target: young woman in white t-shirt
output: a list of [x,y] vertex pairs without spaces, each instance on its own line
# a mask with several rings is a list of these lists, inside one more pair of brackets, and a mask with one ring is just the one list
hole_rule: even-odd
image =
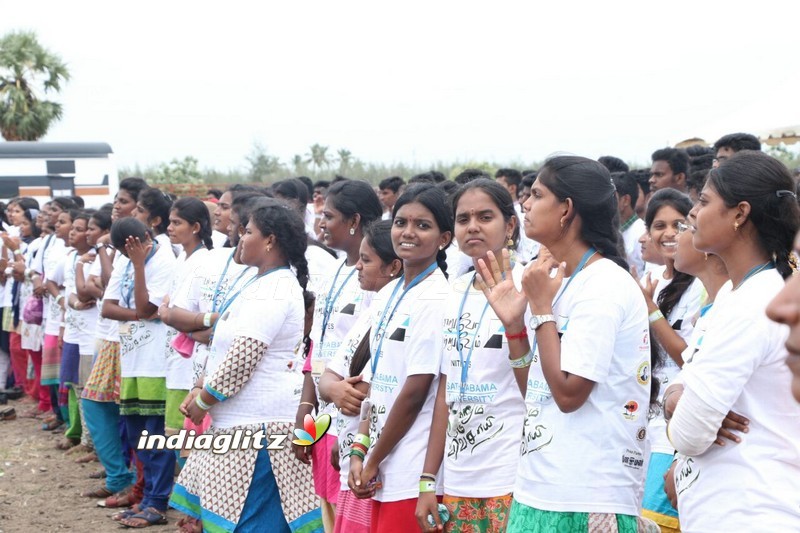
[[[701,308],[703,297],[703,284],[691,274],[682,271],[675,266],[680,226],[686,223],[692,204],[688,196],[674,189],[668,188],[656,191],[648,202],[645,221],[654,250],[662,255],[664,268],[654,269],[643,277],[643,292],[646,298],[651,328],[657,342],[660,355],[660,365],[650,370],[660,385],[659,405],[663,400],[663,393],[675,378],[683,364],[682,355],[693,332],[695,319]],[[664,475],[670,467],[674,454],[674,450],[666,437],[666,423],[660,408],[656,408],[646,430],[651,453],[648,463],[643,504],[643,515],[653,520],[667,531],[677,531],[679,527],[677,510],[671,505],[664,491]]]
[[[188,291],[197,271],[208,256],[208,251],[214,247],[211,238],[212,231],[210,215],[204,203],[197,198],[187,197],[180,199],[173,204],[169,214],[167,232],[171,245],[179,247],[183,250],[177,259],[169,293],[169,301],[179,299]],[[191,354],[183,355],[173,348],[172,343],[177,335],[177,329],[168,326],[165,349],[167,361],[166,381],[167,393],[165,411],[165,423],[168,434],[183,429],[185,417],[178,409],[195,382]]]
[[[338,465],[339,472],[340,490],[337,500],[334,533],[367,533],[370,527],[371,499],[358,499],[347,486],[350,468],[350,450],[359,429],[361,405],[369,389],[369,380],[363,377],[369,373],[369,332],[372,320],[370,309],[364,309],[328,365],[319,382],[320,398],[336,405],[338,412],[336,419],[337,448],[331,458],[332,463]],[[392,222],[388,219],[374,222],[365,228],[356,266],[358,284],[362,290],[368,293],[375,293],[402,274],[402,263],[395,253],[391,239]]]
[[[435,477],[443,463],[444,502],[451,516],[443,530],[450,532],[473,530],[499,533],[505,531],[518,460],[521,431],[525,415],[525,404],[512,369],[507,363],[509,348],[501,323],[475,282],[477,272],[469,272],[452,281],[450,293],[445,303],[443,356],[433,421],[421,482],[427,489],[420,491],[416,514],[419,525],[424,531],[434,531],[440,522],[435,491],[429,490],[435,486]],[[479,259],[487,260],[487,253],[492,252],[499,258],[504,249],[514,249],[520,233],[513,201],[507,189],[495,181],[479,178],[463,186],[453,198],[456,239],[460,250],[470,257],[476,267]],[[521,282],[523,267],[519,262],[512,268],[512,275],[517,284]],[[430,527],[428,516],[434,517],[435,525]]]
[[[597,527],[635,532],[644,480],[645,439],[651,379],[641,379],[640,371],[651,363],[646,304],[621,255],[615,190],[607,170],[597,162],[582,157],[564,156],[548,159],[533,185],[524,220],[525,232],[548,250],[526,269],[522,283],[524,294],[516,289],[506,250],[500,262],[491,252],[488,263],[479,261],[482,286],[509,339],[509,358],[518,382],[526,395],[527,413],[519,466],[508,526],[508,532],[589,531]],[[530,328],[535,331],[534,349],[530,349],[524,316],[527,306],[531,311]]]
[[[335,183],[327,191],[320,225],[324,244],[347,255],[331,271],[323,273],[322,282],[317,292],[311,338],[313,344],[311,366],[311,372],[305,375],[304,387],[307,397],[317,396],[316,385],[344,339],[363,311],[368,307],[372,294],[361,289],[355,276],[360,247],[366,226],[381,216],[381,204],[371,185],[363,181],[348,180]],[[330,414],[333,418],[332,427],[322,441],[316,443],[311,449],[316,493],[320,496],[323,520],[328,532],[333,528],[335,519],[335,507],[340,489],[339,474],[331,463],[332,452],[338,449],[336,442],[336,408],[323,400],[318,402],[317,414]],[[312,407],[303,402],[298,408],[296,424],[301,428],[304,417],[312,412]],[[303,461],[304,447],[299,447],[295,450]]]
[[[297,360],[296,348],[302,344],[305,316],[303,292],[309,278],[304,254],[306,245],[304,224],[298,214],[277,201],[264,199],[252,212],[239,245],[241,261],[255,269],[240,288],[225,297],[215,329],[205,374],[197,383],[181,406],[183,413],[198,425],[208,413],[214,422],[208,432],[215,435],[229,435],[237,431],[254,433],[262,429],[269,435],[291,433],[302,387],[301,362]],[[170,505],[203,522],[204,528],[222,531],[264,531],[287,532],[305,517],[319,506],[311,490],[311,469],[297,462],[288,447],[274,451],[243,446],[221,454],[195,448],[190,455],[177,482]],[[243,494],[242,498],[219,497],[222,494]],[[315,530],[312,523],[307,523],[309,530]]]
[[[793,270],[790,261],[791,244],[800,224],[800,215],[791,174],[781,162],[761,152],[740,151],[712,170],[692,214],[695,218],[694,245],[700,251],[717,254],[723,261],[731,278],[732,290],[719,296],[702,342],[702,352],[683,368],[678,381],[666,391],[665,411],[670,418],[667,432],[672,444],[681,454],[673,471],[682,528],[687,531],[794,531],[800,523],[797,496],[800,492],[800,407],[790,393],[791,373],[785,364],[788,327],[770,321],[765,314],[768,304],[781,290]],[[718,434],[731,427],[731,411],[747,418],[738,444],[719,440]]]
[[[166,395],[166,360],[163,349],[166,336],[166,327],[157,317],[157,309],[167,294],[174,271],[175,257],[170,247],[154,240],[143,223],[133,218],[125,218],[114,222],[111,229],[111,240],[120,255],[124,256],[115,267],[104,296],[102,316],[119,322],[121,374],[120,399],[120,413],[126,428],[128,443],[131,448],[136,448],[140,436],[145,429],[150,435],[165,435],[164,422]],[[124,525],[139,527],[166,522],[165,514],[173,480],[175,457],[173,450],[137,450],[137,457],[143,465],[144,477],[144,496],[138,507],[116,517]]]
[[447,295],[445,251],[452,238],[453,227],[451,209],[447,208],[445,192],[431,184],[418,184],[408,188],[395,204],[393,212],[392,240],[395,251],[403,263],[404,274],[399,280],[384,287],[373,302],[375,312],[370,335],[370,412],[367,418],[369,437],[364,439],[369,447],[365,463],[354,442],[351,452],[349,486],[359,498],[372,497],[373,504],[370,528],[374,532],[411,532],[418,527],[415,515],[419,484],[430,427],[440,368],[442,341],[443,302]]

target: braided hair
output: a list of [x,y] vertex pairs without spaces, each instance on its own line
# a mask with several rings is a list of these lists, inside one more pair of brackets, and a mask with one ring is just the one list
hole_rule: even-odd
[[259,230],[263,236],[274,235],[278,245],[285,255],[289,263],[295,270],[296,277],[302,289],[306,290],[309,278],[308,264],[305,255],[307,244],[304,222],[299,213],[283,204],[270,202],[270,205],[261,205],[253,209],[250,214],[250,220]]

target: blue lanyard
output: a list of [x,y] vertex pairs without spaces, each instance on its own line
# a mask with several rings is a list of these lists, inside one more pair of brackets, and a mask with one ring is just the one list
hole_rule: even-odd
[[[558,294],[554,300],[552,305],[554,310],[557,303],[571,283],[584,268],[589,259],[597,252],[593,247],[590,247],[583,255],[574,272],[565,285]],[[538,343],[536,335],[534,337],[534,342],[531,350],[534,354]]]
[[711,302],[701,307],[700,314],[699,316],[702,317],[711,309],[715,302]]
[[[216,312],[217,305],[220,289],[221,284],[225,277],[236,250],[231,253],[227,261],[224,269],[222,273],[217,282],[216,286],[212,295],[212,312]],[[235,282],[237,283],[247,269],[245,268]],[[230,287],[226,293],[230,291]]]
[[[129,278],[129,274],[132,263],[130,259],[126,266],[126,267],[123,279],[124,282],[130,281],[130,285],[128,288],[127,294],[121,294],[126,307],[130,309],[130,304],[131,296],[133,292],[134,288],[133,280]],[[154,255],[158,247],[158,243],[154,241],[151,250],[148,254],[145,260],[145,266]],[[122,287],[124,283],[120,286],[123,291]]]
[[[486,312],[489,306],[489,303],[487,299],[473,334],[472,340],[466,361],[463,356],[463,349],[457,337],[456,342],[456,347],[461,365],[461,376],[459,392],[460,396],[463,396],[468,378],[468,372],[475,346],[476,339]],[[472,277],[466,289],[461,301],[458,313],[458,317],[456,323],[456,334],[459,335],[461,330],[461,318],[463,314],[463,310],[471,288],[474,282],[477,272]]]
[[339,275],[346,263],[346,259],[338,269],[329,290],[325,305],[323,318],[322,331],[319,345],[323,347],[324,338],[326,334],[328,324],[335,304],[343,289],[347,284],[355,271],[355,268],[352,269],[338,289],[333,297],[331,297],[334,288]]
[[437,268],[438,264],[434,262],[422,272],[415,277],[403,291],[397,301],[394,305],[387,319],[386,316],[399,288],[403,285],[406,275],[402,275],[395,286],[390,297],[385,306],[378,324],[376,334],[374,335],[372,344],[380,337],[378,344],[377,350],[371,360],[371,365],[372,375],[375,375],[379,359],[380,359],[382,346],[385,336],[385,331],[402,299],[407,293]]
[[754,267],[749,271],[748,271],[742,280],[737,286],[732,289],[732,291],[737,289],[743,285],[747,280],[756,274],[764,270],[767,270],[775,268],[775,264],[771,261]]
[[243,287],[229,298],[226,299],[219,311],[220,317],[215,323],[212,332],[215,331],[216,327],[219,323],[222,317],[240,294],[244,291],[253,283],[261,278],[279,270],[289,269],[289,266],[282,266],[267,270],[261,274],[256,274],[245,283]]

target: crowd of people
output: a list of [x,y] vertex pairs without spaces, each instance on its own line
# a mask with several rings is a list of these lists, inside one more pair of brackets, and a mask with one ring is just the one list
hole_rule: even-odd
[[[42,430],[65,433],[57,447],[104,468],[81,495],[118,510],[111,519],[134,528],[166,523],[168,506],[180,511],[179,531],[372,532],[444,531],[519,532],[795,531],[800,527],[800,291],[795,238],[800,226],[795,177],[750,134],[731,134],[711,146],[655,150],[650,169],[633,171],[617,157],[552,156],[538,171],[499,170],[494,177],[470,168],[451,181],[437,172],[383,179],[377,187],[341,176],[330,182],[293,177],[265,187],[242,185],[209,191],[208,200],[172,197],[136,178],[122,179],[113,204],[86,210],[80,198],[57,197],[42,205],[27,196],[8,201],[0,262],[2,317],[0,375],[7,378],[0,400],[23,396],[33,404],[26,413],[7,406],[0,413],[4,425],[18,416],[41,418]],[[173,437],[187,432],[230,444],[257,435],[289,435],[286,446],[142,447],[149,436]],[[317,439],[313,444],[292,443],[298,427]]]

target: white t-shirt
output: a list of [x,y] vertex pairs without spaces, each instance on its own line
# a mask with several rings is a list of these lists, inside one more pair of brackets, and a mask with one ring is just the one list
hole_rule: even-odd
[[[166,360],[164,348],[166,340],[166,325],[159,320],[120,321],[120,346],[121,374],[123,378],[138,377],[166,377]],[[158,307],[168,293],[174,271],[175,259],[170,245],[159,244],[155,252],[145,266],[145,275],[150,303]],[[133,285],[134,269],[129,259],[120,254],[120,262],[115,266],[104,296],[108,300],[117,300],[120,307],[135,309],[135,293]]]
[[[448,282],[439,268],[415,286],[400,300],[403,289],[399,290],[386,315],[387,324],[382,329],[379,323],[387,302],[398,281],[390,283],[378,293],[372,306],[374,310],[370,339],[373,368],[370,395],[372,406],[370,429],[373,448],[377,442],[391,410],[408,376],[427,374],[434,376],[423,406],[412,425],[380,465],[379,472],[383,485],[375,494],[374,500],[386,502],[418,497],[419,479],[424,463],[438,382],[442,349],[443,303],[449,291]],[[390,321],[391,308],[399,301]],[[369,452],[365,461],[371,461]]]
[[[519,459],[519,447],[526,410],[524,401],[508,361],[508,347],[502,324],[482,293],[471,286],[475,273],[468,273],[452,281],[450,293],[444,305],[442,374],[447,376],[447,400],[450,412],[444,458],[444,491],[446,495],[477,498],[495,497],[512,492]],[[517,262],[512,272],[515,283],[519,288],[524,268]],[[461,395],[463,368],[468,369]],[[456,347],[461,345],[461,355]],[[464,301],[465,290],[469,294]]]
[[[172,343],[178,332],[174,328],[167,326],[167,336],[165,350],[167,361],[166,383],[167,389],[180,390],[189,390],[195,384],[192,358],[183,356],[172,347]],[[209,251],[203,247],[193,252],[187,260],[185,252],[181,252],[176,260],[169,295],[170,307],[174,307],[176,301],[186,297],[198,269],[207,259]]]
[[[350,376],[349,370],[352,358],[361,341],[372,325],[372,309],[365,310],[360,315],[356,323],[351,329],[337,351],[327,368],[341,377],[346,378]],[[355,436],[358,432],[360,421],[360,416],[351,416],[343,414],[341,410],[337,410],[336,425],[336,433],[338,440],[341,490],[348,490],[348,480],[350,464],[349,453]],[[361,373],[363,380],[369,383],[371,367],[368,360]]]
[[532,259],[538,255],[541,247],[540,243],[530,238],[525,234],[523,220],[524,222],[524,213],[521,205],[516,201],[514,205],[517,216],[517,221],[520,232],[517,248],[517,259],[524,264],[529,263]]
[[[216,312],[223,308],[226,295],[233,296],[255,273],[255,269],[236,263],[233,259],[234,250],[230,248],[214,248],[207,253],[202,263],[196,266],[195,272],[191,277],[191,283],[186,293],[178,295],[171,305],[190,311],[199,313]],[[193,377],[195,381],[203,374],[210,349],[209,345],[196,342],[192,356]]]
[[646,227],[645,222],[638,217],[625,231],[621,233],[629,267],[635,267],[637,272],[641,277],[645,272],[645,264],[641,252],[641,244],[638,242],[640,237],[646,232]]
[[340,260],[335,257],[319,246],[310,244],[307,247],[305,256],[308,264],[309,276],[309,281],[306,289],[316,294],[318,298],[323,294],[325,283],[331,272],[335,272],[338,267]]
[[211,240],[212,238],[213,249],[222,249],[227,241],[228,239],[228,235],[222,232],[216,230],[212,230]]
[[[555,403],[542,371],[537,347],[530,370],[526,404],[528,411],[514,498],[524,504],[538,509],[563,512],[617,513],[638,516],[641,506],[640,495],[645,477],[646,426],[651,382],[649,378],[650,346],[647,307],[640,289],[629,273],[608,259],[601,259],[587,266],[576,275],[554,307],[558,330],[561,336],[561,370],[596,382],[584,405],[571,413],[563,413]],[[645,369],[646,380],[638,379]],[[565,278],[562,288],[570,281]]]
[[[96,335],[98,339],[114,342],[119,342],[119,322],[115,320],[103,318],[101,313],[98,312],[96,331]],[[96,258],[89,269],[89,275],[101,278],[102,274],[102,267],[99,258]],[[112,273],[118,266],[124,257],[121,253],[116,253],[112,265]],[[97,302],[98,311],[102,311],[103,302],[109,292],[106,290],[101,298]],[[100,253],[105,253],[110,254],[104,247]],[[88,267],[84,267],[85,272]],[[118,296],[116,294],[112,299]]]
[[305,313],[301,288],[294,274],[288,269],[280,269],[245,285],[243,290],[218,321],[206,367],[206,383],[223,362],[236,337],[246,337],[265,343],[268,347],[251,376],[238,393],[213,406],[209,412],[215,427],[226,428],[241,425],[273,421],[284,422],[294,422],[303,387],[302,362],[298,361],[297,347],[302,343]]
[[[667,318],[673,329],[682,339],[688,343],[694,329],[694,321],[698,314],[701,307],[704,290],[702,282],[696,278],[686,290]],[[671,454],[675,451],[666,435],[666,422],[661,411],[652,418],[648,427],[648,440],[651,446],[651,452],[658,453]],[[655,373],[660,385],[658,401],[663,405],[663,395],[680,371],[680,368],[659,344],[658,348],[663,364]],[[654,295],[654,301],[657,301],[659,295],[673,280],[663,278],[663,269],[660,269],[652,274],[658,282]],[[659,277],[655,277],[656,273],[660,273]]]
[[800,406],[791,395],[791,374],[785,363],[787,353],[784,345],[789,333],[788,327],[771,321],[765,315],[766,306],[784,286],[784,281],[775,269],[755,274],[736,290],[717,296],[707,330],[702,343],[702,354],[684,366],[681,376],[683,384],[719,413],[736,412],[750,419],[749,430],[738,444],[713,445],[700,455],[693,457],[680,456],[675,475],[682,530],[691,531],[796,531],[800,525]]
[[[43,281],[54,281],[58,286],[63,286],[63,264],[64,258],[71,248],[67,247],[63,240],[53,235],[49,246],[44,250],[42,255]],[[44,300],[43,313],[43,323],[45,335],[59,336],[62,324],[63,311],[52,296],[48,293]],[[62,289],[59,294],[64,294]]]
[[[92,355],[95,351],[95,334],[99,313],[96,306],[83,310],[76,310],[69,306],[70,294],[77,294],[76,283],[76,264],[79,259],[77,250],[71,250],[64,259],[62,268],[64,272],[65,311],[64,316],[65,327],[63,341],[79,345],[79,354]],[[84,281],[88,281],[89,270],[87,266],[83,269]]]
[[[314,343],[312,354],[312,375],[317,386],[320,377],[364,309],[368,308],[374,293],[362,290],[358,282],[355,266],[347,266],[343,260],[334,271],[329,272],[321,290],[316,296],[313,325],[310,336]],[[335,417],[337,409],[320,398],[320,413],[326,413]],[[325,321],[326,310],[329,310],[329,319]],[[323,336],[323,326],[326,330]]]

